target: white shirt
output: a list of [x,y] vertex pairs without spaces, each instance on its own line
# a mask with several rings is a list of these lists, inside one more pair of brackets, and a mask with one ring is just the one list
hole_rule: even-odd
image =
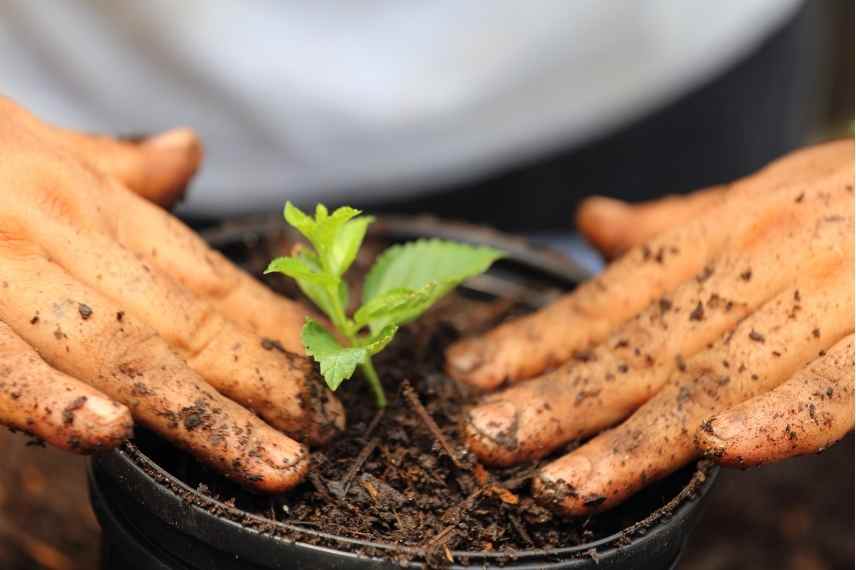
[[208,157],[186,208],[213,215],[279,207],[284,200],[345,202],[359,191],[377,197],[406,193],[410,187],[449,184],[556,149],[579,144],[668,103],[743,57],[793,14],[800,0],[648,0],[643,2],[608,0],[471,1],[459,0],[266,1],[152,0],[145,2],[0,0],[0,89],[43,118],[68,127],[113,133],[146,133],[181,125],[194,126],[205,142]]

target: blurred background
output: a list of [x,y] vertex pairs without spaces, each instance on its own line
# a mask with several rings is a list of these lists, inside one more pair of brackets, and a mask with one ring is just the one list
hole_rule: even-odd
[[[348,203],[378,212],[423,212],[488,224],[548,241],[597,270],[601,262],[574,237],[571,221],[579,199],[597,193],[636,201],[686,191],[742,177],[791,149],[821,140],[852,135],[854,103],[854,5],[852,0],[809,2],[786,0],[606,2],[578,1],[463,3],[440,0],[427,4],[380,0],[347,3],[154,1],[142,4],[106,1],[47,3],[0,0],[0,90],[43,118],[68,127],[118,134],[150,133],[186,123],[198,130],[206,144],[207,162],[179,213],[198,228],[231,216],[280,210],[283,201]],[[854,557],[854,451],[852,435],[826,453],[752,471],[724,473],[681,566],[690,569],[774,568],[815,569],[852,568]],[[0,569],[94,569],[100,534],[86,497],[84,459],[29,445],[26,437],[2,432],[0,446]]]

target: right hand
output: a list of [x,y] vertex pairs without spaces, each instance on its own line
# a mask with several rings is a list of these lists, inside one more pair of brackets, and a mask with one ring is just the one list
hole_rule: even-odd
[[447,353],[447,367],[455,378],[488,392],[508,382],[517,384],[485,397],[467,416],[462,431],[469,447],[483,462],[504,465],[539,459],[576,439],[586,442],[542,467],[532,481],[536,497],[569,515],[582,516],[613,507],[653,481],[662,478],[703,454],[723,464],[744,466],[771,462],[826,448],[853,429],[853,141],[845,140],[796,151],[753,175],[725,187],[637,206],[601,199],[586,202],[579,217],[581,230],[612,255],[630,250],[593,279],[540,311],[505,324],[484,335],[457,342]]
[[111,448],[130,436],[133,421],[150,428],[243,485],[268,493],[289,489],[305,476],[309,455],[301,442],[322,443],[344,427],[345,413],[304,356],[299,334],[306,312],[301,306],[277,296],[211,249],[187,227],[152,202],[169,205],[179,197],[201,161],[202,147],[193,132],[181,128],[136,144],[76,133],[47,125],[7,99],[0,97],[0,422],[73,452],[89,452]]

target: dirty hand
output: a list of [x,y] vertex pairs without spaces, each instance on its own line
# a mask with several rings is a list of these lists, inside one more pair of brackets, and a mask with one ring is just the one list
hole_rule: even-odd
[[582,446],[541,468],[533,483],[536,495],[567,513],[577,516],[612,507],[643,487],[704,454],[728,465],[754,465],[825,449],[853,428],[853,176],[853,142],[842,141],[796,152],[731,185],[636,207],[599,197],[588,201],[580,210],[578,224],[594,243],[614,256],[629,250],[601,274],[546,309],[449,347],[447,367],[453,377],[484,390],[535,377],[488,396],[468,413],[465,429],[468,446],[485,462],[502,465],[540,458],[570,442],[601,432]]
[[305,313],[300,307],[273,294],[208,247],[184,225],[152,202],[168,205],[177,200],[201,161],[201,145],[191,130],[177,129],[135,144],[49,127],[7,99],[0,98],[0,423],[23,430],[61,448],[85,453],[115,446],[131,434],[132,420],[157,432],[235,480],[258,490],[277,492],[293,486],[304,476],[309,459],[301,442],[323,442],[344,425],[344,413],[339,403],[326,391],[303,352],[298,336]]

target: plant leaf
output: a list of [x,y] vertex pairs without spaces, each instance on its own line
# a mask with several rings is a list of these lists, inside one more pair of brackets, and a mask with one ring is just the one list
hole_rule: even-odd
[[398,330],[398,326],[394,325],[388,325],[381,330],[380,333],[370,338],[366,343],[362,345],[368,352],[370,356],[372,356],[382,351],[393,339]]
[[328,216],[328,210],[323,203],[317,203],[315,210],[315,221],[318,222],[324,221]]
[[296,229],[307,239],[312,242],[315,228],[315,222],[311,217],[295,206],[289,201],[285,206],[283,215],[288,224]]
[[266,274],[277,272],[293,278],[298,281],[308,281],[315,284],[322,285],[328,285],[335,284],[335,280],[328,275],[319,271],[318,268],[311,265],[302,257],[280,257],[271,261],[264,272]]
[[330,389],[335,391],[343,381],[350,378],[358,365],[364,363],[370,351],[364,347],[343,347],[336,340],[324,327],[315,321],[308,319],[303,328],[301,336],[306,351],[320,366],[320,371]]
[[[296,279],[298,286],[304,294],[332,320],[335,312],[329,297],[328,289],[325,282],[318,282]],[[321,272],[320,265],[316,254],[305,249],[301,249],[296,255],[299,259],[317,273]],[[341,281],[339,285],[341,298],[341,290],[345,288],[345,294],[347,294],[347,286]],[[330,278],[329,274],[324,274],[326,278]],[[347,306],[343,304],[339,306]]]
[[[340,276],[345,273],[354,261],[365,236],[368,226],[375,220],[370,215],[349,220],[338,228],[336,237],[332,240],[332,244],[328,252],[328,261],[331,272]],[[339,210],[329,219],[334,219]]]
[[363,287],[363,306],[374,307],[373,301],[382,295],[399,290],[419,291],[426,287],[430,288],[429,300],[409,305],[408,310],[390,311],[383,319],[378,312],[370,324],[373,332],[391,323],[404,324],[417,318],[435,302],[464,280],[486,271],[494,261],[504,256],[503,252],[492,248],[475,246],[438,239],[427,239],[390,247],[380,255],[366,277]]
[[[326,214],[326,208],[317,210],[312,243],[318,253],[322,267],[331,274],[339,276],[348,268],[343,265],[350,247],[346,242],[344,238],[363,238],[359,234],[359,225],[356,232],[349,236],[345,235],[344,229],[349,222],[362,212],[351,207],[340,207],[330,215]],[[361,234],[365,234],[365,228]]]
[[408,322],[425,311],[433,302],[438,286],[434,281],[419,289],[398,288],[387,291],[376,296],[358,309],[354,316],[355,325],[359,328],[368,325],[374,334],[391,324],[402,324]]

